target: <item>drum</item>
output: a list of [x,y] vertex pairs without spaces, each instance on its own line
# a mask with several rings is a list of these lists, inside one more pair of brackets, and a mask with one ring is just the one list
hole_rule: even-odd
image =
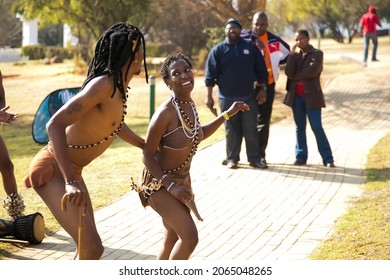
[[45,235],[45,226],[43,216],[38,212],[32,214],[16,218],[14,221],[9,221],[0,219],[0,236],[13,236],[17,239],[28,241],[33,244],[37,244],[41,243]]

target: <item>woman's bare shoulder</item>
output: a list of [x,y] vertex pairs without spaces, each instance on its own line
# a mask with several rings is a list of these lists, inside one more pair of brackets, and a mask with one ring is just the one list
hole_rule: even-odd
[[164,101],[163,101],[159,106],[156,111],[157,112],[159,112],[165,115],[165,116],[174,114],[175,112],[174,108],[172,104],[171,99],[169,99]]
[[152,121],[155,125],[157,123],[160,124],[168,124],[173,121],[172,120],[176,118],[176,113],[170,100],[171,99],[169,99],[160,104],[158,108],[156,110],[153,116]]

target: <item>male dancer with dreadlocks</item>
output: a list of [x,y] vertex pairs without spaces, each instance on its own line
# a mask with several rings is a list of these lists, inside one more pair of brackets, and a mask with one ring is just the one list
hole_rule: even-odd
[[[28,187],[33,187],[49,208],[59,223],[68,233],[78,245],[79,259],[98,259],[102,256],[104,249],[96,227],[91,200],[81,173],[83,168],[103,153],[110,145],[117,135],[130,144],[142,149],[144,145],[144,140],[133,132],[124,122],[126,111],[127,88],[132,77],[140,73],[143,59],[147,79],[147,71],[145,61],[145,46],[143,34],[137,28],[126,23],[117,23],[104,32],[97,42],[94,58],[89,66],[87,78],[82,87],[81,91],[60,109],[50,120],[47,125],[47,129],[50,141],[33,159],[24,183]],[[78,238],[79,222],[79,212],[83,209],[83,238]],[[66,212],[61,208],[64,197],[68,201]]]

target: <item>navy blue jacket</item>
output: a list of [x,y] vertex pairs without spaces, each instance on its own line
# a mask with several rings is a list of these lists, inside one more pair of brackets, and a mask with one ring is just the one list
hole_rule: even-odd
[[218,98],[225,99],[240,100],[244,101],[255,94],[255,87],[256,83],[267,84],[268,74],[264,59],[257,47],[252,44],[250,40],[241,39],[239,43],[235,45],[230,44],[226,38],[211,49],[206,62],[205,71],[205,85],[210,88],[218,84]]

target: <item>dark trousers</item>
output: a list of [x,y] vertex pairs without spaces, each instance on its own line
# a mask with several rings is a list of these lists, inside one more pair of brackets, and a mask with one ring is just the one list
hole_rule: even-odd
[[364,62],[366,62],[367,61],[369,48],[370,40],[372,40],[373,44],[372,56],[372,60],[374,61],[378,58],[376,56],[378,45],[378,41],[377,34],[373,33],[366,33],[364,37],[365,46],[364,47]]
[[[249,162],[260,161],[259,150],[259,145],[256,126],[257,110],[257,102],[254,95],[246,102],[252,110],[237,113],[225,122],[226,140],[226,151],[227,155],[226,160],[231,161],[240,162],[240,155],[242,140],[245,139],[247,158]],[[228,109],[234,102],[231,100],[219,99],[219,104],[222,112]]]
[[261,105],[258,105],[257,127],[259,139],[260,147],[260,154],[261,158],[266,158],[266,150],[268,142],[269,137],[270,125],[273,104],[275,96],[275,83],[267,85],[267,98],[265,103]]

